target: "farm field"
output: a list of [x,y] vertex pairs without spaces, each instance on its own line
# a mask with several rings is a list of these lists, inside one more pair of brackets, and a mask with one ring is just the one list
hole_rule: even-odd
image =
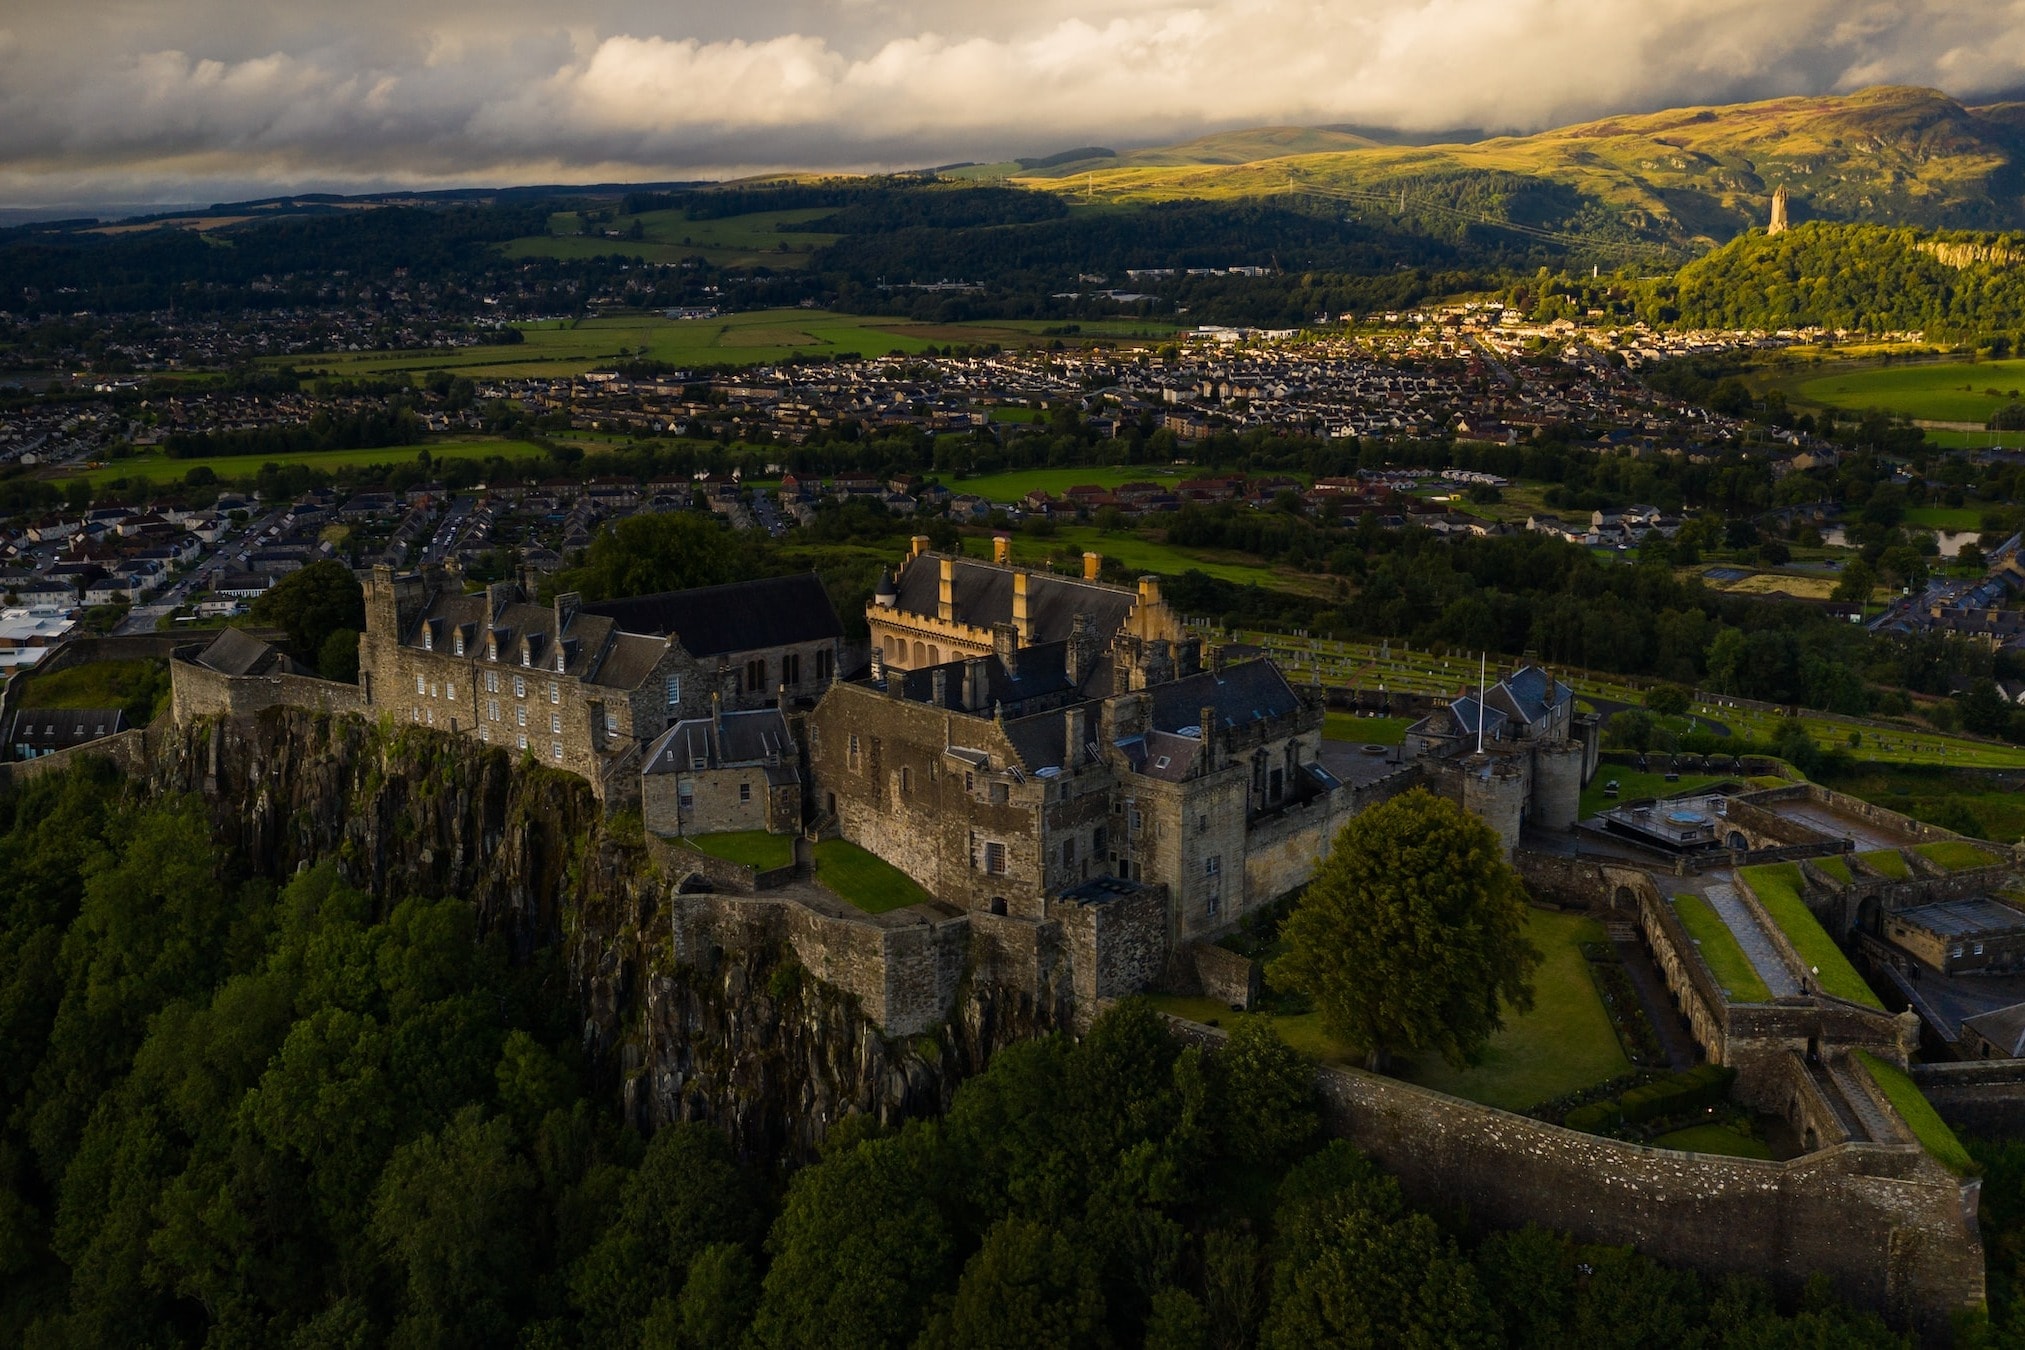
[[311,451],[271,455],[220,456],[178,459],[160,455],[137,456],[68,476],[81,476],[95,484],[120,479],[142,478],[154,484],[181,480],[191,469],[201,466],[211,469],[222,482],[251,481],[265,464],[302,465],[329,472],[372,465],[392,465],[412,461],[425,450],[434,463],[448,460],[528,457],[542,453],[532,443],[514,440],[441,441],[367,449]]
[[[354,378],[441,370],[483,378],[569,377],[630,357],[653,359],[679,366],[727,366],[767,364],[793,356],[883,356],[895,349],[913,355],[931,346],[991,343],[1015,347],[1043,340],[1047,322],[1015,320],[943,324],[792,308],[735,313],[706,319],[670,319],[657,312],[541,321],[518,325],[525,339],[519,345],[317,354],[268,359],[267,365],[289,365],[305,373]],[[1074,339],[1155,337],[1172,330],[1139,320],[1085,323]]]
[[1829,365],[1777,381],[1795,403],[1860,411],[1874,407],[1924,420],[1984,423],[1995,411],[2025,396],[2025,360],[1968,362],[1954,361],[1884,366],[1869,362],[1852,362],[1839,369]]
[[[1017,470],[996,474],[942,480],[953,492],[976,495],[995,502],[1014,503],[1036,489],[1058,497],[1073,486],[1092,485],[1112,489],[1128,482],[1146,481],[1171,485],[1193,477],[1200,471],[1190,466],[1129,465]],[[1030,414],[1027,409],[1002,409],[994,411],[1025,416]]]
[[[580,234],[583,224],[579,213],[565,212],[550,216],[548,235],[522,237],[500,246],[508,258],[544,257],[568,260],[618,255],[666,265],[699,255],[716,267],[804,268],[814,252],[841,237],[835,234],[780,229],[835,214],[831,207],[758,213],[718,219],[689,220],[680,209],[665,209],[633,215],[619,214],[610,222],[593,228],[615,231],[619,238]],[[636,222],[641,228],[643,239],[625,238]]]

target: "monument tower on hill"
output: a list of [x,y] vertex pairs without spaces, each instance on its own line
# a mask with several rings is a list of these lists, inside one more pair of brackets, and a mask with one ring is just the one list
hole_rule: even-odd
[[1768,236],[1775,236],[1786,231],[1789,227],[1787,190],[1782,184],[1775,189],[1772,197],[1770,221],[1768,231]]

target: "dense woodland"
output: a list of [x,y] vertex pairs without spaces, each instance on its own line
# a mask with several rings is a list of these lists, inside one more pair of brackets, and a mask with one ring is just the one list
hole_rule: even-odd
[[[1261,1024],[1241,1023],[1219,1054],[1182,1047],[1147,1009],[1126,1005],[1077,1042],[1056,1035],[1011,1047],[958,1092],[948,1116],[883,1133],[857,1119],[833,1131],[820,1159],[738,1158],[710,1126],[678,1126],[643,1137],[614,1114],[615,1084],[578,1054],[572,988],[551,948],[514,963],[463,899],[419,896],[376,907],[326,863],[285,880],[216,843],[197,799],[137,794],[104,769],[39,779],[0,803],[0,1338],[24,1346],[423,1346],[876,1347],[1479,1345],[1889,1346],[1901,1341],[1818,1290],[1782,1309],[1756,1280],[1702,1278],[1538,1230],[1503,1234],[1409,1207],[1384,1172],[1321,1132],[1308,1065]],[[2025,1188],[2015,1154],[1995,1150],[1983,1208],[2004,1283]],[[788,963],[753,998],[789,1014],[815,990]]]

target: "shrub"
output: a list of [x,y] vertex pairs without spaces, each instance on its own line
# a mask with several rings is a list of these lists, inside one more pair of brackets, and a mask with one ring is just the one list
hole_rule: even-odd
[[1613,1128],[1623,1121],[1623,1112],[1616,1100],[1606,1100],[1576,1108],[1568,1113],[1563,1122],[1566,1128],[1591,1133],[1601,1133]]

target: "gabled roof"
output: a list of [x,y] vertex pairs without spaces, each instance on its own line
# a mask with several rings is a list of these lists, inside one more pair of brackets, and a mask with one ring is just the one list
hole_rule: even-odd
[[1519,720],[1527,724],[1540,721],[1574,697],[1570,687],[1555,680],[1538,666],[1526,665],[1501,680],[1488,697],[1494,698]]
[[782,762],[791,767],[797,753],[785,718],[775,709],[725,714],[719,719],[702,718],[679,721],[651,746],[643,772],[651,774],[690,772],[699,761],[709,768]]
[[1222,671],[1206,671],[1153,688],[1151,723],[1156,731],[1177,732],[1200,724],[1202,708],[1213,707],[1220,726],[1227,728],[1291,715],[1300,711],[1300,699],[1272,661],[1260,660],[1225,667]]
[[2025,1058],[2025,1002],[1963,1019],[1963,1027],[1974,1031],[2012,1058]]
[[625,632],[673,638],[693,656],[719,655],[842,639],[843,628],[819,577],[812,572],[632,598],[585,603],[583,613],[609,617]]
[[40,753],[83,744],[130,729],[123,709],[56,710],[46,709],[29,709],[18,712],[12,720],[5,738],[6,746],[27,745]]
[[240,629],[227,627],[195,657],[196,662],[220,674],[231,676],[242,676],[296,672],[297,666],[274,646]]

